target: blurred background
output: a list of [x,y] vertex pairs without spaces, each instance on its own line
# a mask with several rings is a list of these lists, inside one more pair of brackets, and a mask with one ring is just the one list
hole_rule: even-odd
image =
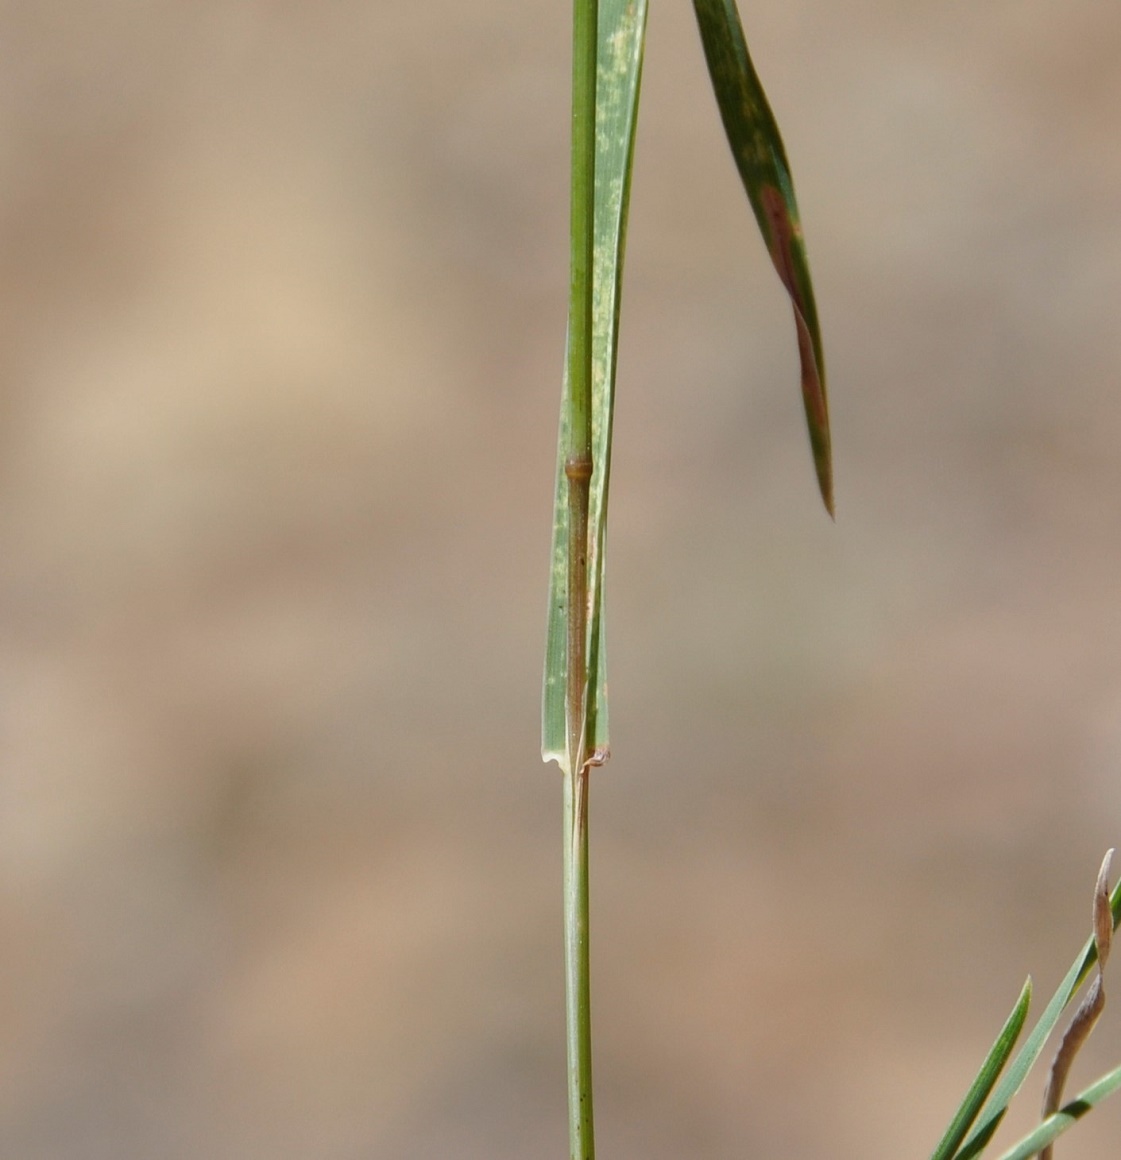
[[[569,10],[567,4],[254,0],[0,3],[0,1153],[20,1160],[507,1159],[566,1155],[560,919],[560,781],[538,758],[538,705],[566,291]],[[610,557],[613,754],[592,792],[598,1142],[604,1158],[920,1158],[928,1154],[1030,970],[1044,1001],[1088,932],[1091,888],[1104,848],[1121,840],[1121,151],[1121,9],[1114,0],[753,1],[743,15],[797,178],[829,360],[839,511],[833,526],[817,500],[798,394],[793,324],[725,149],[690,5],[652,4],[624,302]],[[1118,1155],[1121,1108],[1106,1105],[1058,1147],[1062,1160]],[[1121,1058],[1121,1012],[1107,1010],[1071,1090]],[[1033,1077],[1012,1126],[1027,1126],[1043,1086]]]

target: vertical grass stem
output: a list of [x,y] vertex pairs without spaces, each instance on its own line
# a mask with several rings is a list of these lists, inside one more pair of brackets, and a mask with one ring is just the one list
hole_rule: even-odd
[[588,616],[588,522],[592,469],[592,352],[598,0],[574,0],[573,27],[570,296],[567,363],[570,390],[565,472],[568,488],[567,676],[566,689],[567,758],[564,770],[564,898],[567,1054],[570,1160],[594,1160],[590,1025],[588,851],[588,683],[587,656]]
[[565,901],[566,1030],[570,1152],[571,1160],[595,1160],[590,1021],[588,850],[588,805],[589,771],[586,767],[573,776],[564,776],[565,816],[564,885]]

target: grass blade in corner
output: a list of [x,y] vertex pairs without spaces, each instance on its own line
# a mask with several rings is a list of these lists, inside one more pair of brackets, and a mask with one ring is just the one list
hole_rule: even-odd
[[830,434],[822,343],[810,275],[790,171],[778,127],[750,57],[735,0],[693,0],[705,55],[729,144],[760,229],[777,272],[789,294],[793,305],[801,367],[802,394],[819,488],[829,514],[834,512]]
[[1121,1088],[1121,1066],[1103,1076],[1057,1112],[1048,1117],[1031,1133],[1002,1155],[999,1160],[1030,1160],[1051,1143],[1101,1101]]
[[[599,0],[593,278],[592,391],[593,472],[589,502],[588,663],[588,713],[591,718],[592,752],[604,756],[607,746],[606,664],[602,625],[605,536],[620,301],[627,217],[647,15],[647,0]],[[562,404],[557,474],[543,704],[542,759],[566,762],[565,698],[566,676],[566,581],[568,565],[567,484],[563,468],[568,416],[568,384],[566,379]]]
[[[1095,941],[1091,936],[1074,962],[1034,1027],[1001,1078],[961,1149],[956,1153],[955,1160],[970,1160],[979,1155],[991,1140],[1012,1099],[1019,1090],[1072,997],[1097,961]],[[1121,918],[1121,881],[1114,888],[1111,897],[1112,922],[1116,929]]]
[[1032,987],[1030,977],[1026,982],[1017,1002],[942,1139],[932,1154],[931,1160],[950,1160],[964,1139],[1007,1062],[1025,1022],[1029,1007]]

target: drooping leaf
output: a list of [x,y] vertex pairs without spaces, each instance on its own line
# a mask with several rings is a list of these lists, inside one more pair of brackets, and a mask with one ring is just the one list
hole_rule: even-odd
[[[603,628],[604,555],[620,300],[629,196],[647,14],[647,0],[599,0],[594,223],[592,361],[592,422],[593,468],[589,508],[588,553],[588,711],[593,757],[602,761],[608,746],[605,646]],[[566,762],[566,638],[568,551],[567,481],[563,470],[569,409],[569,386],[566,374],[562,402],[556,484],[543,704],[542,759]]]
[[793,308],[801,368],[802,395],[819,488],[829,514],[834,512],[830,431],[822,342],[807,258],[791,174],[778,126],[750,57],[735,0],[693,0],[710,75],[731,151],[773,263],[790,297]]

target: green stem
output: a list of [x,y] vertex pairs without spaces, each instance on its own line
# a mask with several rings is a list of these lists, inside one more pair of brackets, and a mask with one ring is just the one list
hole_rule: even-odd
[[570,296],[567,363],[569,390],[568,440],[565,450],[565,474],[568,484],[567,670],[566,697],[567,752],[564,773],[565,826],[564,867],[564,907],[570,1160],[594,1160],[590,1026],[588,848],[587,841],[589,724],[587,711],[588,545],[589,496],[593,465],[592,440],[592,365],[596,91],[598,0],[574,0],[573,30]]
[[570,1155],[571,1160],[594,1160],[594,1136],[590,1010],[588,853],[588,804],[589,770],[587,766],[574,777],[564,776],[565,831],[564,870],[565,973]]

